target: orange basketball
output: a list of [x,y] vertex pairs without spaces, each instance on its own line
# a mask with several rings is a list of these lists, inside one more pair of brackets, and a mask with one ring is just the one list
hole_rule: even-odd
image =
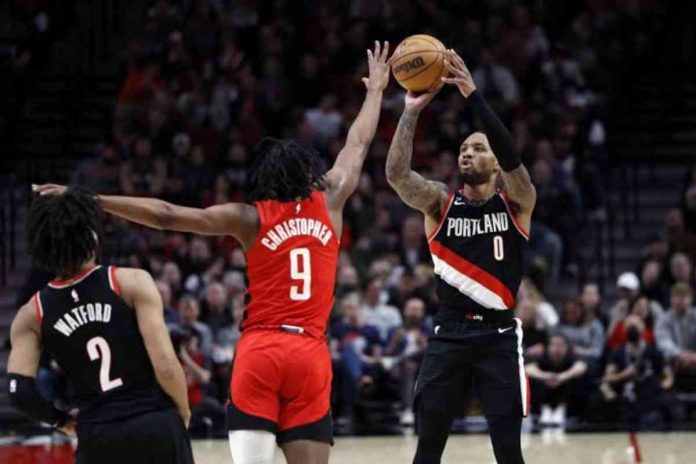
[[393,75],[399,84],[406,89],[413,92],[419,92],[426,91],[439,84],[442,77],[447,75],[448,71],[444,63],[446,48],[438,39],[428,35],[420,34],[411,36],[405,39],[397,46],[391,59],[391,67]]

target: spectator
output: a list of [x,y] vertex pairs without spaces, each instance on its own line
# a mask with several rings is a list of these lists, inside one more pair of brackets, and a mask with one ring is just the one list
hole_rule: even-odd
[[615,325],[622,320],[628,315],[630,303],[637,298],[640,292],[640,282],[637,276],[631,272],[626,272],[619,275],[616,284],[618,295],[617,302],[609,309],[609,322],[608,333],[613,332]]
[[141,137],[136,140],[134,148],[134,156],[121,165],[120,180],[121,192],[126,195],[147,196],[159,196],[162,192],[164,188],[167,176],[167,171],[166,164],[160,159],[153,157],[152,152],[152,148],[150,140],[144,137]]
[[394,329],[390,334],[385,354],[397,358],[398,363],[394,371],[400,382],[400,397],[402,406],[401,423],[405,425],[414,425],[414,416],[412,408],[415,383],[427,342],[428,329],[424,323],[425,311],[425,302],[418,298],[412,298],[406,301],[403,311],[404,317],[404,326]]
[[182,276],[181,271],[179,267],[176,263],[172,261],[167,261],[162,267],[162,274],[161,278],[169,285],[175,299],[177,299],[183,294],[182,281]]
[[571,345],[574,355],[586,362],[591,373],[599,369],[599,362],[604,350],[605,340],[604,330],[600,322],[595,318],[590,318],[584,309],[584,307],[578,300],[568,300],[564,305],[561,321],[557,328],[557,332],[563,336]]
[[[658,318],[651,312],[650,301],[644,296],[640,295],[630,303],[629,310],[629,315],[634,315],[640,318],[643,322],[643,326],[644,330],[641,335],[642,339],[649,343],[655,342],[654,330],[655,320]],[[625,322],[626,318],[618,322],[611,333],[607,345],[610,350],[615,350],[626,343],[627,335]]]
[[80,161],[75,169],[71,179],[72,184],[79,185],[91,190],[100,194],[115,194],[119,193],[119,176],[118,167],[120,163],[119,155],[114,145],[107,143],[99,145],[94,156]]
[[328,146],[330,140],[338,136],[343,120],[342,115],[337,109],[338,98],[333,94],[329,94],[323,97],[318,107],[308,110],[305,115],[305,119],[311,128],[316,142],[319,147],[324,148]]
[[431,263],[431,259],[424,233],[423,221],[422,217],[413,215],[406,218],[403,223],[401,234],[401,241],[399,242],[400,250],[399,250],[401,261],[407,268],[412,269],[422,263]]
[[635,315],[627,316],[625,323],[627,338],[626,342],[610,355],[600,389],[606,400],[611,401],[618,397],[620,404],[620,410],[622,419],[630,424],[632,431],[646,422],[652,412],[659,411],[665,419],[670,419],[673,415],[672,399],[669,391],[673,385],[674,377],[671,369],[653,343],[647,343],[640,335],[645,332],[645,327],[642,319]]
[[159,278],[155,283],[162,299],[165,322],[168,326],[179,324],[179,311],[172,305],[172,291],[169,283]]
[[641,292],[652,301],[659,303],[663,307],[668,306],[668,301],[665,289],[660,279],[662,271],[662,266],[659,261],[652,259],[645,262],[642,267],[641,274],[641,280],[640,284]]
[[179,323],[175,326],[171,327],[170,330],[177,330],[183,332],[190,330],[197,336],[199,349],[206,361],[210,360],[212,349],[213,338],[209,327],[198,320],[200,314],[200,310],[198,300],[192,294],[185,294],[179,301]]
[[532,387],[532,397],[537,399],[541,406],[541,416],[539,422],[543,425],[564,425],[566,418],[566,409],[568,401],[572,393],[572,381],[581,378],[587,370],[587,365],[573,355],[572,348],[569,343],[562,335],[556,334],[551,337],[545,354],[539,361],[527,364],[526,371],[530,378],[534,380]]
[[691,262],[686,254],[678,252],[678,253],[673,254],[670,260],[670,276],[672,284],[681,282],[691,286],[693,271]]
[[663,354],[675,367],[675,388],[680,391],[687,391],[692,392],[696,391],[696,308],[692,307],[693,299],[693,291],[690,286],[684,283],[676,283],[671,290],[671,307],[663,317],[658,321],[656,331],[658,346]]
[[217,282],[213,282],[206,287],[201,321],[207,325],[210,329],[215,340],[221,332],[230,327],[234,323],[232,314],[225,289],[223,285]]
[[518,307],[524,308],[526,312],[531,315],[528,317],[533,317],[535,330],[547,333],[556,327],[559,321],[559,317],[554,307],[547,301],[545,297],[534,283],[530,277],[523,277],[518,294],[517,301]]
[[498,63],[495,52],[489,48],[484,48],[481,53],[481,64],[473,71],[473,77],[478,89],[485,97],[488,101],[497,102],[501,102],[508,106],[516,105],[519,100],[519,91],[518,84],[515,77],[508,68]]
[[386,304],[388,296],[384,290],[382,278],[372,278],[368,283],[364,291],[363,303],[361,308],[362,316],[367,324],[374,326],[379,330],[380,339],[386,341],[389,333],[402,325],[402,320],[401,315],[396,307]]
[[340,379],[339,395],[341,399],[341,424],[349,429],[353,426],[354,405],[361,390],[373,386],[382,354],[382,347],[378,328],[366,323],[359,306],[359,296],[355,294],[350,294],[343,297],[340,304],[342,318],[331,327],[331,344],[333,355],[338,365],[337,372]]
[[603,310],[601,296],[598,284],[594,282],[588,282],[583,285],[580,297],[580,302],[584,311],[586,319],[590,321],[594,319],[598,320],[604,328],[608,325],[607,317]]

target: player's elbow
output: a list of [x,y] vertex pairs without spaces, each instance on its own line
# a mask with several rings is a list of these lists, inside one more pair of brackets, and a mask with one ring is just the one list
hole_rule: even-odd
[[159,383],[165,383],[170,382],[176,379],[181,370],[181,367],[176,360],[168,360],[164,362],[155,363],[154,367],[155,375]]
[[155,216],[154,227],[160,230],[165,230],[169,229],[176,223],[177,219],[177,207],[167,202],[161,201],[163,202],[159,202],[158,206],[155,211]]

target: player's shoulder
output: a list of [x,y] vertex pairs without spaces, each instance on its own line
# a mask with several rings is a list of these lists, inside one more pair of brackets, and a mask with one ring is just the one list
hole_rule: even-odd
[[118,290],[117,293],[128,298],[133,295],[150,287],[154,287],[154,281],[149,272],[139,268],[121,267],[113,268],[114,278],[115,282],[111,286]]

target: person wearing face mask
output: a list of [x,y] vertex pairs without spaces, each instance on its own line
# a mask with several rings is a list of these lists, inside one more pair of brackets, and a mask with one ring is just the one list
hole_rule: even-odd
[[642,429],[651,427],[657,417],[669,421],[674,417],[673,399],[670,392],[674,379],[672,370],[654,343],[646,342],[642,336],[645,329],[643,320],[638,315],[630,315],[625,319],[626,335],[626,342],[610,355],[603,380],[600,388],[605,400],[611,402],[618,401],[621,418],[629,424],[632,429]]

